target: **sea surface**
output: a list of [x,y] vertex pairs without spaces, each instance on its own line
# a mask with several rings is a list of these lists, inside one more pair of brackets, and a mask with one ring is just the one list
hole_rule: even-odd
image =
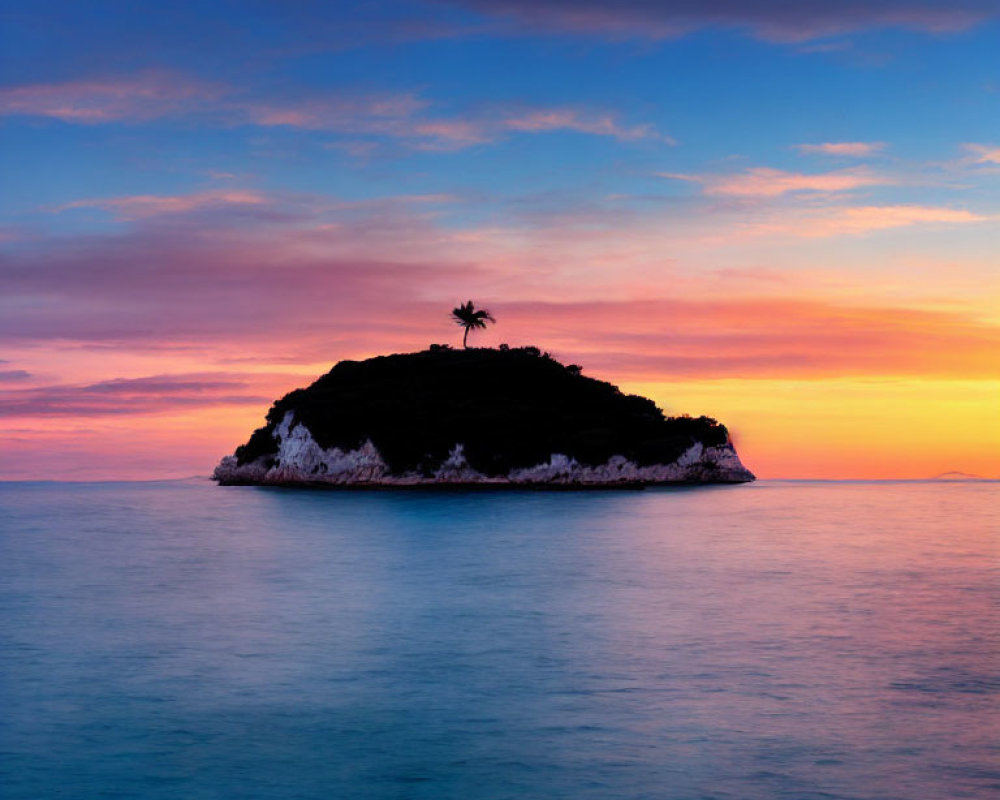
[[229,487],[194,481],[102,484],[0,483],[0,795],[7,800],[127,798],[201,800],[309,799],[780,800],[997,798],[1000,791],[1000,629],[998,568],[1000,482],[760,482],[750,485],[628,491],[322,491]]

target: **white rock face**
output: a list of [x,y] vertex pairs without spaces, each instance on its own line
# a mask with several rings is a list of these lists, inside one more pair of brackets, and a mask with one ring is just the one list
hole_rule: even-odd
[[486,476],[473,469],[468,463],[464,454],[464,444],[456,444],[445,461],[435,473],[433,480],[439,483],[478,483],[490,480]]
[[377,449],[369,440],[356,450],[344,451],[338,448],[322,449],[304,425],[294,423],[292,412],[288,412],[271,434],[279,447],[271,466],[267,466],[265,458],[239,466],[234,455],[224,458],[212,477],[223,482],[278,484],[317,482],[334,484],[379,483],[387,479],[389,470]]
[[583,465],[563,454],[552,454],[549,462],[529,468],[513,470],[509,475],[510,481],[518,483],[595,484],[630,483],[663,483],[697,481],[729,481],[733,482],[753,480],[752,474],[743,466],[731,445],[705,448],[699,441],[693,445],[674,463],[640,466],[620,455],[613,456],[607,463],[597,466]]
[[212,476],[222,484],[269,484],[390,485],[462,484],[571,485],[605,485],[623,483],[653,484],[695,482],[738,482],[754,480],[754,476],[743,466],[731,445],[706,447],[700,442],[694,444],[673,463],[640,466],[618,454],[599,467],[584,465],[563,454],[553,453],[547,462],[527,468],[514,469],[506,476],[486,476],[473,469],[466,460],[463,444],[457,443],[431,479],[415,473],[393,475],[370,439],[354,450],[322,449],[304,424],[294,422],[293,412],[289,411],[272,433],[279,449],[275,455],[239,466],[235,456],[224,457]]

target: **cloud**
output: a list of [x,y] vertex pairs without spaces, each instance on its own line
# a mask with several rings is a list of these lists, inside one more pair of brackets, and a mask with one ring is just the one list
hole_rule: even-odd
[[523,115],[506,118],[502,122],[502,126],[508,130],[522,132],[541,132],[567,130],[602,136],[609,136],[625,141],[653,138],[659,138],[671,144],[675,144],[674,139],[659,135],[651,125],[623,126],[613,115],[585,116],[575,111],[562,109],[529,112]]
[[364,95],[360,96],[339,94],[275,101],[265,99],[230,97],[226,103],[234,117],[243,123],[266,127],[287,127],[306,130],[329,131],[348,133],[375,133],[389,135],[400,135],[410,122],[429,106],[428,102],[408,93]]
[[409,93],[388,93],[364,95],[337,93],[303,97],[292,100],[251,96],[237,87],[199,81],[179,73],[156,71],[146,71],[131,77],[117,77],[17,86],[0,89],[0,116],[21,115],[47,117],[75,123],[100,124],[116,122],[139,123],[170,117],[200,117],[216,124],[247,124],[265,127],[286,126],[311,130],[387,130],[400,121],[410,119],[429,104]]
[[[360,201],[261,194],[252,217],[205,213],[197,202],[138,205],[158,209],[110,232],[53,237],[11,249],[0,264],[0,343],[7,354],[48,349],[69,360],[73,353],[137,352],[145,358],[214,365],[308,364],[422,347],[450,338],[447,310],[469,296],[493,310],[502,324],[483,336],[483,343],[539,344],[616,380],[631,376],[770,377],[913,374],[983,376],[995,368],[998,328],[969,316],[888,305],[862,308],[808,298],[826,285],[809,266],[810,249],[795,251],[801,240],[917,226],[982,224],[991,218],[962,209],[909,205],[757,208],[734,222],[728,205],[722,217],[670,219],[667,232],[659,210],[633,218],[546,218],[536,226],[463,228],[438,218],[443,206],[462,200],[446,195],[406,195]],[[7,410],[28,413],[32,403],[47,413],[122,413],[167,407],[155,393],[174,392],[177,404],[242,402],[266,395],[255,384],[233,387],[234,376],[201,375],[166,386],[93,383],[38,394],[7,395]],[[718,271],[733,263],[716,259],[727,250],[740,250],[740,235],[773,236],[784,259],[800,254],[803,267],[747,282]],[[715,227],[716,240],[705,249],[690,240]],[[128,197],[99,202],[112,209],[129,208]],[[670,259],[686,248],[688,267],[676,268]],[[557,296],[563,303],[528,303],[527,298]],[[621,299],[624,291],[647,300]],[[767,297],[796,291],[801,297]]]
[[103,198],[90,198],[73,201],[48,209],[55,213],[78,209],[94,208],[111,212],[121,221],[153,220],[173,216],[182,218],[178,224],[197,224],[206,218],[206,212],[213,212],[216,218],[225,219],[228,212],[235,220],[249,215],[256,220],[268,220],[273,222],[318,221],[324,214],[354,211],[382,211],[407,207],[436,206],[457,202],[458,198],[447,194],[423,194],[397,195],[349,201],[305,195],[270,195],[255,190],[244,189],[240,190],[211,190],[179,195],[132,195]]
[[[130,225],[116,232],[56,238],[10,252],[0,262],[0,341],[70,340],[80,342],[186,347],[252,340],[267,352],[281,352],[289,339],[297,353],[314,346],[332,327],[348,335],[392,338],[412,324],[407,314],[398,314],[424,293],[477,278],[478,270],[463,256],[469,249],[455,236],[433,224],[438,205],[452,201],[447,195],[414,195],[349,202],[327,198],[275,197],[250,205],[255,216],[205,214],[198,194],[189,202],[173,197],[135,203],[132,198],[114,198],[84,203],[135,214]],[[379,306],[396,321],[372,325],[366,308]]]
[[280,99],[250,96],[234,87],[203,83],[173,73],[147,72],[134,77],[30,85],[0,89],[0,116],[24,116],[45,117],[76,124],[142,123],[169,118],[181,118],[215,126],[250,125],[265,128],[287,128],[336,134],[354,138],[343,145],[348,150],[360,151],[357,136],[395,139],[417,149],[447,151],[492,142],[513,134],[537,134],[564,131],[628,141],[647,139],[671,143],[671,138],[660,133],[650,124],[627,125],[611,112],[574,108],[550,107],[496,108],[462,116],[442,117],[432,114],[430,102],[411,93],[377,93],[366,95],[339,93]]
[[761,223],[757,229],[757,233],[783,233],[805,237],[826,237],[840,235],[858,235],[876,231],[919,225],[961,225],[991,221],[995,218],[978,214],[962,209],[913,205],[893,205],[889,206],[862,206],[827,209],[821,212],[801,214],[790,220],[772,223]]
[[511,134],[540,134],[558,132],[571,132],[613,138],[620,141],[654,140],[669,144],[676,144],[672,138],[658,132],[651,124],[629,125],[623,124],[616,115],[608,113],[594,113],[568,108],[547,108],[543,109],[527,109],[495,110],[478,117],[447,120],[416,120],[405,125],[397,124],[393,132],[401,138],[414,140],[417,148],[441,150],[458,149],[499,140]]
[[1000,164],[1000,146],[971,143],[963,144],[963,149],[970,153],[972,162],[978,164]]
[[795,145],[796,149],[805,154],[814,154],[860,158],[873,155],[885,149],[886,142],[827,142],[829,143]]
[[[665,272],[634,285],[644,300],[527,302],[524,280],[545,282],[538,254],[561,235],[570,243],[587,237],[561,228],[548,239],[512,242],[513,231],[470,230],[454,232],[424,213],[446,197],[393,197],[368,205],[331,203],[321,218],[295,217],[245,226],[205,217],[200,211],[139,218],[119,233],[48,240],[10,254],[0,269],[0,341],[7,347],[82,349],[195,353],[207,363],[265,364],[273,360],[307,363],[422,347],[448,339],[447,308],[470,295],[493,310],[502,324],[482,338],[485,343],[539,344],[612,379],[662,380],[672,377],[812,377],[854,375],[922,375],[983,377],[994,374],[1000,328],[969,315],[888,305],[863,307],[800,297],[725,296],[715,276],[700,284],[669,282],[673,299],[655,299],[665,291]],[[5,391],[0,408],[5,414],[88,415],[147,413],[174,408],[267,402],[255,376],[207,373]],[[770,232],[798,237],[849,234],[917,224],[965,224],[986,219],[966,211],[933,207],[892,206],[826,209],[781,217]],[[572,261],[576,296],[596,291],[582,276],[631,262],[632,254],[620,250],[634,233],[619,231],[597,241],[599,249],[558,250]],[[782,292],[788,284],[756,281],[753,291]]]
[[742,173],[723,175],[700,175],[676,173],[657,173],[660,177],[700,184],[707,195],[769,198],[797,192],[843,192],[870,186],[891,185],[896,181],[888,177],[877,175],[865,169],[850,169],[818,174],[795,173],[762,167],[750,169]]
[[82,208],[96,208],[113,212],[121,219],[133,219],[168,214],[179,214],[188,213],[195,210],[236,206],[258,206],[264,203],[264,197],[259,192],[245,191],[207,191],[184,195],[165,196],[161,195],[138,195],[110,198],[95,198],[75,201],[56,207],[55,212]]
[[[0,383],[26,380],[30,378],[31,374],[24,370],[19,369],[17,370],[0,370]],[[0,363],[6,363],[1,361],[0,361]]]
[[266,403],[272,398],[246,393],[249,385],[245,376],[221,377],[217,375],[195,374],[191,375],[164,375],[127,379],[113,379],[82,386],[56,385],[16,390],[0,391],[0,417],[23,417],[56,416],[81,417],[128,414],[146,414],[186,408]]
[[386,129],[367,132],[388,135],[408,141],[416,149],[436,151],[444,151],[457,150],[494,141],[498,135],[498,129],[480,120],[464,119],[440,120],[421,120],[402,122],[393,125],[391,131]]
[[81,80],[62,83],[25,85],[0,89],[0,116],[21,115],[48,117],[74,123],[99,124],[120,121],[143,122],[168,116],[204,111],[225,93],[220,86],[195,81],[164,72],[146,72],[136,77]]
[[690,378],[825,378],[851,376],[908,375],[991,378],[996,376],[996,353],[1000,343],[1000,327],[959,313],[885,306],[859,306],[808,299],[759,297],[710,300],[656,300],[568,303],[516,303],[497,308],[508,325],[530,327],[549,348],[583,363],[591,374],[607,374],[630,380],[662,380]]
[[984,21],[1000,17],[1000,10],[993,0],[841,0],[837,2],[788,2],[784,0],[622,0],[613,4],[600,0],[452,0],[455,4],[510,21],[519,30],[594,35],[608,38],[627,37],[658,39],[675,37],[706,27],[725,27],[747,30],[757,37],[773,41],[794,42],[876,28],[895,27],[942,33],[962,30]]

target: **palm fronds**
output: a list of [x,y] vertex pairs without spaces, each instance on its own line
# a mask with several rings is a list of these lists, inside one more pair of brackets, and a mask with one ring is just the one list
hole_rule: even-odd
[[451,315],[454,322],[466,329],[463,338],[463,347],[467,347],[467,339],[469,331],[475,329],[486,329],[486,322],[495,323],[495,319],[487,309],[475,309],[474,302],[470,300],[452,310]]

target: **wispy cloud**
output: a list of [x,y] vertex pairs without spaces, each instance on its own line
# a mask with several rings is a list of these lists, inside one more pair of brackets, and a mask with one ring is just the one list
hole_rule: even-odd
[[102,124],[115,122],[140,123],[167,117],[198,117],[217,124],[249,124],[264,127],[286,126],[311,130],[390,129],[395,121],[410,119],[429,104],[410,93],[379,93],[361,96],[339,93],[303,97],[293,100],[252,96],[236,87],[215,83],[207,83],[176,72],[146,71],[134,76],[70,81],[61,83],[33,84],[0,89],[0,115],[19,115],[47,117],[73,123]]
[[566,130],[602,136],[610,136],[623,141],[657,138],[672,144],[676,142],[670,137],[661,135],[649,124],[626,126],[612,115],[586,115],[576,111],[563,109],[534,111],[519,116],[515,115],[502,120],[501,125],[508,130],[522,132],[541,132]]
[[141,122],[173,115],[204,111],[226,93],[219,85],[195,81],[165,72],[147,71],[135,77],[79,80],[60,83],[22,85],[0,89],[0,116],[21,115],[47,117],[73,123],[99,124],[125,120]]
[[0,89],[0,116],[26,116],[45,117],[76,124],[144,123],[165,118],[183,118],[214,126],[250,125],[265,128],[284,128],[331,133],[355,138],[343,144],[346,151],[362,152],[366,145],[355,137],[374,137],[398,140],[417,149],[456,150],[494,141],[515,134],[539,134],[563,131],[612,138],[625,142],[647,139],[670,143],[674,141],[650,124],[627,124],[612,112],[568,107],[541,107],[493,108],[470,114],[447,117],[434,114],[429,101],[411,93],[377,93],[364,96],[336,93],[287,99],[251,96],[235,87],[204,83],[174,73],[148,72],[135,77],[20,86]]
[[235,93],[225,101],[232,117],[242,123],[265,127],[286,127],[298,129],[354,134],[365,133],[401,136],[414,134],[408,127],[429,106],[428,102],[410,93],[376,94],[361,96],[338,94],[277,100],[243,97]]
[[837,207],[786,215],[782,218],[750,224],[745,229],[756,234],[779,234],[810,238],[817,238],[847,235],[858,235],[891,229],[921,225],[937,225],[952,226],[996,221],[995,217],[978,214],[964,209],[915,205],[887,205],[883,206],[867,206]]
[[[464,258],[448,231],[432,224],[439,204],[451,202],[448,195],[408,195],[349,202],[320,197],[312,204],[305,198],[270,197],[267,203],[229,206],[207,215],[201,194],[185,197],[112,198],[72,204],[107,208],[118,214],[132,214],[132,223],[116,232],[56,238],[39,247],[8,253],[0,264],[0,294],[4,299],[4,312],[0,316],[0,341],[67,340],[176,346],[252,338],[269,350],[291,336],[299,350],[310,347],[335,320],[342,331],[367,330],[366,310],[371,304],[403,308],[424,294],[475,277],[478,269]],[[408,325],[403,316],[377,333],[390,338]],[[287,335],[274,336],[287,325]],[[242,209],[253,210],[248,220]]]
[[636,380],[661,380],[667,377],[729,378],[826,377],[881,375],[995,376],[995,350],[1000,344],[1000,327],[963,314],[885,306],[861,306],[795,298],[735,298],[714,300],[652,300],[570,303],[514,303],[502,308],[507,320],[537,329],[540,338],[592,368]]
[[[994,369],[1000,329],[967,315],[883,306],[869,308],[805,298],[732,295],[734,281],[728,276],[724,290],[715,275],[679,282],[671,270],[642,275],[629,266],[636,295],[654,298],[669,290],[672,300],[583,301],[601,290],[592,277],[655,253],[662,263],[664,242],[647,226],[581,231],[564,223],[518,242],[516,230],[452,229],[424,213],[448,197],[419,195],[326,206],[323,215],[249,226],[232,218],[208,217],[195,208],[178,229],[180,213],[141,217],[115,234],[66,237],[9,255],[0,273],[0,295],[11,303],[0,318],[0,340],[6,347],[75,346],[192,351],[223,357],[289,358],[300,363],[416,347],[448,338],[445,313],[456,292],[488,302],[504,323],[501,341],[539,342],[611,376],[789,376],[922,374],[982,376]],[[261,395],[232,376],[199,375],[188,380],[95,383],[6,396],[6,412],[25,414],[34,406],[49,414],[103,414],[164,407],[166,394],[174,405],[250,402]],[[960,209],[919,206],[861,206],[782,211],[747,224],[747,234],[798,239],[858,234],[906,226],[963,225],[985,222],[990,218]],[[522,286],[548,268],[538,254],[554,250],[573,263],[575,302],[540,304],[518,300],[538,293]],[[755,281],[753,292],[787,292],[787,283]],[[725,234],[732,245],[742,229],[738,224]]]
[[144,414],[184,408],[265,403],[268,397],[248,393],[248,382],[245,376],[222,376],[211,374],[179,375],[174,374],[127,379],[113,379],[82,386],[54,385],[0,392],[0,417],[72,416],[77,417]]
[[20,381],[28,380],[32,375],[27,371],[18,369],[16,370],[0,370],[0,383]]
[[973,143],[968,143],[963,145],[963,149],[968,152],[973,163],[980,164],[1000,164],[1000,146],[996,145],[988,145]]
[[826,193],[845,192],[864,187],[894,184],[895,180],[887,176],[878,175],[864,168],[850,169],[817,174],[797,173],[762,167],[750,169],[742,173],[718,175],[706,175],[675,173],[657,173],[660,177],[700,184],[707,195],[770,198],[796,192],[821,192]]
[[804,154],[814,154],[844,157],[861,158],[874,155],[884,150],[887,146],[885,142],[829,142],[816,144],[799,144],[794,147]]
[[1000,10],[992,0],[842,0],[836,2],[788,2],[784,0],[622,0],[613,4],[600,0],[453,0],[457,4],[511,21],[517,30],[575,33],[611,38],[624,37],[659,39],[675,37],[706,27],[726,27],[748,30],[758,37],[772,41],[797,42],[833,35],[884,27],[906,28],[941,33],[965,29],[983,21],[1000,17]]
[[133,219],[170,214],[182,214],[201,209],[237,206],[259,206],[265,202],[264,196],[257,192],[244,190],[242,191],[206,191],[183,195],[137,195],[109,198],[95,198],[78,200],[58,206],[53,210],[58,211],[85,208],[96,208],[113,212],[121,219]]

